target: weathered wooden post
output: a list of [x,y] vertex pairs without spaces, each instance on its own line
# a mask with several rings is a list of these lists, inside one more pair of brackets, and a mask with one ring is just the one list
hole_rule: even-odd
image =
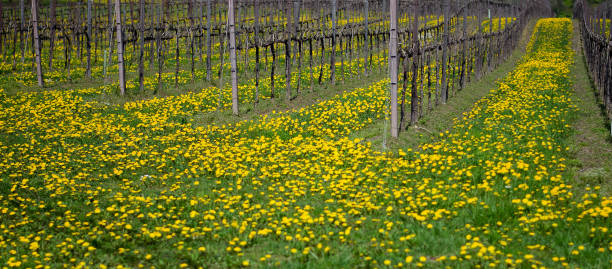
[[26,49],[25,42],[26,42],[24,38],[25,24],[25,0],[20,0],[19,4],[20,10],[20,36],[21,56],[21,61],[23,67],[25,60],[25,58]]
[[207,28],[206,41],[207,45],[206,62],[206,79],[209,80],[211,79],[211,53],[212,55],[211,46],[211,42],[212,44],[211,37],[211,0],[207,0],[207,9],[206,18]]
[[157,86],[154,91],[154,95],[158,93],[162,86],[162,78],[161,78],[163,62],[162,57],[162,42],[161,38],[162,32],[162,27],[164,24],[164,6],[162,1],[160,1],[157,11],[158,12],[157,17],[156,36],[156,40],[157,60],[158,64],[157,71]]
[[255,55],[256,59],[255,66],[255,96],[254,105],[258,104],[259,100],[259,79],[260,59],[259,51],[261,43],[260,44],[259,35],[259,30],[260,32],[259,25],[260,18],[259,15],[259,0],[255,0],[254,7],[254,17],[255,23],[254,27]]
[[139,88],[140,92],[144,92],[144,31],[145,25],[144,27],[145,13],[145,5],[144,0],[140,0],[139,17],[140,22],[139,23],[139,65],[138,69],[139,83]]
[[463,89],[465,84],[465,77],[467,76],[466,72],[467,62],[466,64],[467,44],[468,37],[467,32],[467,19],[468,3],[470,2],[466,2],[466,4],[463,8],[463,13],[462,34],[462,43],[461,64],[460,85],[460,89]]
[[365,40],[364,43],[364,51],[365,49],[364,58],[364,75],[368,76],[368,56],[370,52],[369,51],[369,23],[368,19],[369,15],[369,0],[363,0],[364,2],[364,17],[365,19],[364,24],[365,28],[364,35]]
[[[411,126],[415,126],[417,122],[418,118],[418,109],[419,101],[417,89],[418,68],[420,56],[420,50],[418,34],[419,18],[419,14],[418,10],[419,8],[418,3],[414,2],[413,11],[412,38],[412,49],[413,53],[412,58],[412,62],[411,101],[411,113],[410,122]],[[405,81],[408,77],[404,77]]]
[[391,123],[391,137],[397,138],[399,134],[398,117],[398,105],[397,100],[398,94],[397,89],[398,77],[397,40],[397,0],[390,0],[390,22],[389,26],[390,31],[389,50],[389,65],[390,83]]
[[286,95],[286,101],[290,101],[291,97],[291,58],[291,45],[292,33],[291,20],[291,9],[288,4],[286,7],[286,23],[287,27],[285,29],[285,38],[284,42],[285,54],[285,63]]
[[442,0],[442,4],[444,20],[443,39],[442,51],[441,80],[441,103],[446,104],[448,97],[447,69],[448,54],[449,34],[450,30],[449,29],[449,0]]
[[41,64],[40,43],[40,40],[38,32],[38,19],[37,0],[32,0],[32,12],[31,10],[32,16],[33,29],[34,45],[33,43],[35,54],[36,67],[38,86],[43,88],[44,84]]
[[336,42],[336,37],[337,15],[337,0],[332,0],[332,44],[330,56],[330,66],[331,72],[330,77],[332,85],[333,84],[335,84],[335,64]]
[[50,3],[50,26],[50,41],[49,54],[49,58],[48,65],[49,69],[52,69],[53,56],[55,41],[56,18],[56,10],[57,0],[51,0]]
[[117,47],[119,79],[120,94],[123,96],[125,93],[125,72],[124,68],[123,49],[122,24],[121,26],[121,6],[120,0],[115,0],[116,27],[117,37]]
[[238,98],[237,79],[236,68],[237,70],[236,55],[236,49],[235,30],[234,7],[234,0],[229,0],[228,14],[230,38],[229,43],[230,41],[230,53],[232,89],[232,110],[234,115],[238,115],[239,112],[238,107]]
[[93,0],[87,0],[87,30],[86,34],[87,42],[87,61],[86,76],[91,79],[91,49],[92,27],[92,8]]

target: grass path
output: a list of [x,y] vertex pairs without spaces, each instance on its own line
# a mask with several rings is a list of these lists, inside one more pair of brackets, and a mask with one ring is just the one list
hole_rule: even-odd
[[576,160],[573,164],[574,172],[574,176],[578,183],[583,189],[595,185],[601,185],[601,194],[608,196],[612,194],[612,154],[612,139],[611,141],[609,122],[603,111],[599,96],[589,77],[583,53],[578,23],[574,23],[574,31],[573,48],[575,52],[575,62],[572,70],[576,100],[579,111],[576,116],[574,125],[575,132],[570,141],[570,148]]

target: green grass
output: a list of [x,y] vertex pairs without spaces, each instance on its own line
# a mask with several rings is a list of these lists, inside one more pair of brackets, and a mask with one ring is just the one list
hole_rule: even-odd
[[578,23],[575,21],[574,38],[573,42],[575,53],[574,65],[572,69],[572,77],[574,81],[575,99],[575,103],[579,110],[575,116],[576,118],[573,127],[575,131],[568,143],[573,157],[572,168],[572,172],[577,183],[578,189],[586,189],[597,185],[601,186],[601,195],[607,196],[612,195],[612,154],[612,141],[610,129],[610,121],[605,114],[605,110],[598,93],[589,77],[582,48],[582,44],[579,35]]
[[[258,104],[250,103],[246,103],[240,104],[239,108],[240,112],[238,116],[232,115],[232,111],[227,109],[199,114],[194,117],[194,126],[203,126],[211,124],[220,125],[224,125],[234,123],[245,120],[256,120],[263,115],[271,114],[273,112],[285,112],[307,107],[358,88],[367,86],[386,77],[386,73],[376,69],[369,72],[369,76],[363,76],[359,79],[349,79],[332,84],[328,82],[321,85],[315,82],[311,92],[309,85],[303,85],[299,95],[289,102],[286,100],[284,92],[281,92],[281,96],[273,99],[262,99]],[[285,91],[283,86],[282,91]]]
[[543,20],[541,32],[534,36],[533,49],[509,74],[484,97],[470,107],[469,116],[455,124],[449,133],[416,151],[379,152],[366,143],[346,137],[385,116],[387,91],[384,81],[327,98],[345,87],[363,86],[361,80],[318,90],[295,103],[308,106],[293,112],[289,103],[282,113],[268,113],[281,103],[265,103],[237,118],[220,111],[219,118],[192,118],[192,103],[178,102],[168,109],[163,102],[144,107],[94,106],[77,97],[54,90],[45,95],[16,95],[1,99],[0,133],[9,136],[0,146],[0,194],[0,262],[23,267],[42,264],[54,267],[85,265],[172,268],[180,267],[233,268],[248,264],[255,268],[365,268],[402,266],[431,268],[520,267],[564,267],[605,268],[610,266],[610,233],[608,197],[577,197],[565,173],[565,141],[572,132],[568,125],[575,110],[567,97],[572,94],[570,77],[566,76],[572,56],[569,20]]

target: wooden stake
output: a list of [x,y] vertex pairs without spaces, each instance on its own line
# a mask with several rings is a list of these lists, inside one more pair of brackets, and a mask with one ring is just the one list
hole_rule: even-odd
[[138,69],[139,83],[139,89],[141,93],[144,91],[144,31],[145,9],[145,5],[144,0],[140,0],[139,2],[140,6],[139,11],[139,21],[140,19],[139,26],[139,65]]
[[398,77],[397,40],[398,37],[397,32],[397,0],[390,0],[390,30],[389,53],[389,62],[390,86],[391,120],[391,135],[393,138],[397,138],[399,134],[398,117],[398,105],[397,100],[398,94],[397,89]]
[[239,111],[238,106],[238,99],[237,78],[236,47],[235,31],[234,8],[234,0],[229,0],[228,14],[229,26],[230,41],[230,57],[231,67],[232,101],[232,110],[234,115],[238,115]]
[[448,55],[449,33],[450,32],[449,27],[449,0],[442,0],[444,18],[444,22],[443,37],[441,70],[442,74],[441,82],[442,86],[441,93],[441,103],[446,104],[448,97],[447,68]]
[[119,81],[120,93],[122,96],[125,95],[125,73],[124,69],[123,48],[123,39],[122,35],[121,16],[121,6],[120,0],[115,0],[116,27],[117,43],[118,66],[119,76]]
[[38,32],[38,19],[37,0],[32,0],[32,18],[33,28],[34,44],[33,44],[35,52],[35,57],[37,77],[38,85],[40,87],[44,87],[43,75],[42,70],[41,64],[40,45],[40,40]]
[[86,34],[87,42],[87,61],[86,76],[91,79],[91,49],[92,27],[92,8],[93,0],[87,0],[87,30]]

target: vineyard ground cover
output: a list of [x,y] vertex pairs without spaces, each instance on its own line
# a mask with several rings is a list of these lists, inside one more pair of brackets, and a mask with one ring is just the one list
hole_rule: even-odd
[[[354,79],[362,76],[360,65],[364,58],[358,58],[345,62],[345,76],[339,74],[336,86],[328,82],[329,71],[326,57],[324,61],[323,83],[317,83],[320,65],[313,65],[314,75],[311,90],[307,67],[302,70],[302,81],[297,94],[296,74],[292,74],[292,99],[291,104],[286,104],[284,74],[275,74],[276,91],[275,98],[270,98],[269,80],[267,76],[260,76],[260,97],[258,106],[272,108],[269,103],[277,104],[281,109],[303,107],[306,100],[332,96],[340,92],[349,85],[362,86],[367,85],[386,76],[381,71],[381,53],[375,52],[371,65],[369,79]],[[124,104],[128,102],[182,95],[188,93],[200,93],[210,87],[218,87],[219,78],[208,81],[201,79],[191,82],[187,74],[187,77],[179,78],[180,83],[178,88],[172,83],[165,82],[159,93],[155,94],[151,91],[130,93],[123,97],[113,94],[103,94],[94,96],[92,100],[104,104]],[[243,90],[240,94],[242,113],[248,113],[255,105],[253,104],[255,87],[254,86],[255,80],[253,72],[247,71],[240,76],[239,85]],[[229,72],[224,72],[222,94],[225,99],[230,90],[229,81]],[[218,88],[210,98],[217,99]],[[169,77],[174,78],[174,73],[163,73]],[[337,65],[335,69],[339,71],[342,69]],[[224,100],[221,105],[226,105]],[[233,117],[234,121],[239,118]]]
[[194,126],[200,126],[212,124],[219,125],[224,125],[234,123],[245,120],[254,120],[262,116],[275,112],[284,112],[310,106],[333,97],[339,95],[349,92],[359,87],[365,87],[386,77],[386,72],[382,72],[378,69],[372,69],[368,76],[363,76],[358,79],[348,79],[339,82],[334,85],[330,83],[325,83],[321,85],[315,83],[312,91],[307,87],[301,90],[300,94],[289,103],[283,98],[266,99],[260,100],[259,104],[255,105],[251,102],[241,104],[239,116],[232,115],[232,110],[227,110],[214,111],[194,116],[194,121],[192,122]]
[[574,22],[574,40],[575,62],[572,70],[574,82],[574,89],[577,97],[575,102],[579,109],[574,124],[574,133],[569,142],[570,151],[576,160],[572,164],[572,173],[577,183],[578,189],[585,189],[594,185],[601,185],[602,195],[612,195],[612,189],[612,168],[612,140],[610,135],[609,122],[606,117],[601,99],[597,94],[598,92],[593,86],[588,74],[582,49],[580,39],[579,22]]
[[[5,103],[23,108],[12,112],[16,117],[33,106],[41,111],[21,123],[28,126],[33,120],[39,127],[24,132],[32,142],[0,147],[7,157],[0,183],[7,199],[0,199],[5,224],[0,247],[0,261],[22,267],[43,264],[53,267],[85,265],[129,266],[186,267],[224,268],[246,266],[261,268],[415,267],[475,268],[481,266],[527,268],[531,266],[605,268],[610,260],[609,222],[610,198],[595,195],[577,198],[562,176],[565,164],[563,138],[572,130],[565,124],[575,111],[567,96],[572,94],[566,71],[571,62],[569,21],[544,20],[542,34],[535,37],[536,51],[470,112],[472,116],[457,123],[458,128],[421,152],[386,154],[343,136],[363,126],[362,116],[384,118],[385,83],[334,100],[279,119],[266,118],[224,128],[192,128],[158,116],[137,125],[127,116],[94,115],[80,100],[63,99],[67,104],[39,105],[34,99],[17,102],[7,98]],[[246,127],[279,135],[275,137],[253,137],[244,131]],[[50,138],[40,131],[50,129],[64,132]],[[96,121],[79,121],[80,115],[96,117]],[[0,125],[13,133],[18,129],[11,125]],[[292,139],[279,138],[289,131],[294,133]],[[57,125],[66,118],[68,126]],[[40,162],[25,163],[29,158]]]
[[[490,90],[495,88],[499,79],[503,79],[508,73],[512,71],[521,58],[525,55],[525,49],[533,31],[536,21],[532,20],[527,26],[523,32],[518,46],[508,58],[508,59],[490,73],[483,76],[480,80],[475,80],[472,74],[472,82],[467,84],[463,90],[459,91],[449,99],[446,105],[440,105],[435,107],[431,112],[424,115],[419,121],[416,128],[409,126],[401,132],[399,138],[386,141],[386,147],[392,151],[404,148],[411,148],[415,149],[420,145],[427,143],[432,143],[440,138],[439,133],[449,130],[461,115],[465,112],[470,110],[476,101],[488,94]],[[383,150],[383,138],[382,134],[385,127],[385,121],[378,121],[377,123],[358,131],[351,135],[351,138],[359,138],[371,142],[373,147],[377,150]],[[407,104],[408,110],[411,105]]]

